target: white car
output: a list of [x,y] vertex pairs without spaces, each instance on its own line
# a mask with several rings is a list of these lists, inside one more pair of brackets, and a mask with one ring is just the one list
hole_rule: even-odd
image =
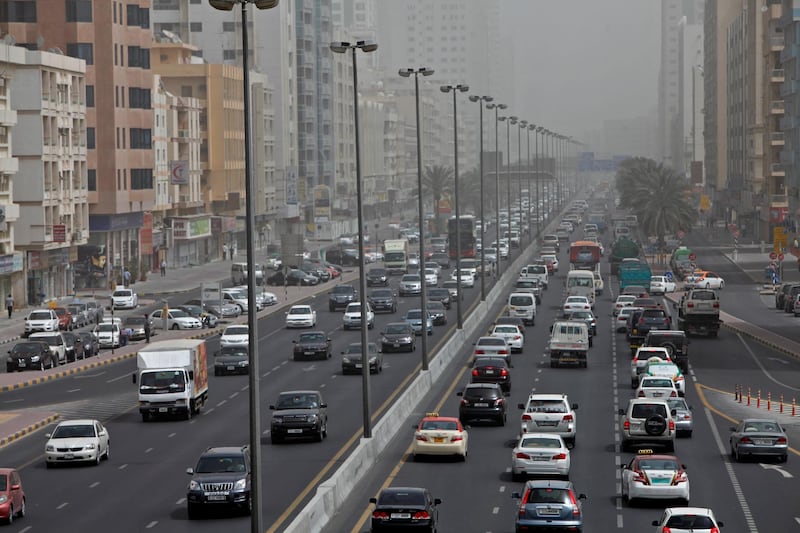
[[574,447],[577,434],[577,421],[575,412],[578,408],[578,404],[570,404],[567,394],[530,394],[526,404],[518,404],[519,408],[523,410],[521,417],[521,434],[537,432],[542,433],[555,434],[561,437],[567,443]]
[[636,396],[640,398],[652,398],[659,399],[674,398],[678,397],[678,391],[673,380],[667,377],[657,377],[641,375],[639,379],[639,384],[636,391]]
[[317,320],[316,311],[309,305],[293,305],[286,313],[285,324],[287,328],[306,327],[315,327]]
[[422,455],[455,455],[465,461],[468,453],[468,433],[457,417],[439,417],[437,413],[428,413],[415,428],[412,453],[415,460]]
[[642,377],[647,376],[660,377],[667,378],[673,381],[677,389],[680,396],[685,396],[685,379],[678,366],[674,363],[664,361],[659,358],[654,358],[647,362]]
[[564,303],[562,308],[563,316],[567,317],[574,311],[580,311],[587,310],[591,311],[591,304],[588,298],[584,296],[568,296]]
[[[271,306],[277,304],[277,297],[274,293],[266,291],[258,285],[255,289],[256,304],[257,312],[268,306]],[[247,296],[248,287],[246,286],[237,286],[231,288],[233,289],[242,292]]]
[[559,268],[559,262],[557,256],[554,254],[543,254],[540,256],[545,262],[549,262],[552,263],[553,271],[557,272]]
[[399,283],[398,292],[400,296],[420,294],[421,290],[421,279],[419,274],[404,274]]
[[425,262],[423,266],[427,272],[429,269],[434,271],[438,277],[442,277],[441,276],[442,269],[438,262],[432,261]]
[[30,312],[24,320],[24,336],[28,336],[33,333],[40,332],[50,332],[59,331],[59,322],[57,314],[52,309],[38,309]]
[[118,288],[111,294],[112,305],[114,309],[135,309],[138,305],[138,296],[132,289],[126,288]]
[[[655,499],[679,499],[688,505],[690,498],[690,485],[688,476],[683,466],[674,455],[654,454],[649,450],[642,450],[627,464],[622,465],[621,482],[622,496],[629,504],[636,500]],[[694,532],[698,529],[689,529]],[[669,531],[675,531],[671,527]]]
[[505,358],[508,364],[510,361],[510,353],[511,351],[505,338],[493,336],[483,336],[478,339],[474,345],[473,355],[475,358],[483,356],[493,356]]
[[614,316],[617,316],[622,308],[626,307],[630,307],[637,298],[635,295],[627,295],[623,294],[618,296],[615,302],[612,312]]
[[95,326],[92,332],[93,336],[97,339],[100,347],[104,348],[108,347],[113,348],[118,348],[121,344],[120,334],[121,336],[120,324],[112,322],[103,322]]
[[615,323],[615,328],[617,333],[623,333],[627,331],[627,324],[629,315],[636,309],[630,306],[626,306],[619,310],[620,311],[616,314]]
[[419,254],[414,252],[412,252],[408,254],[407,262],[408,266],[419,266],[420,261],[419,258]]
[[249,327],[246,325],[230,325],[225,328],[220,338],[220,347],[237,346],[248,346]]
[[675,292],[676,288],[676,283],[666,276],[651,276],[649,291],[650,294],[663,294]]
[[596,295],[602,295],[604,290],[604,281],[600,273],[596,271],[593,272],[594,278],[594,286]]
[[[202,322],[197,318],[190,315],[186,312],[180,309],[168,309],[168,313],[166,319],[166,329],[173,330],[202,329]],[[164,328],[164,318],[161,309],[151,312],[149,317],[154,329]]]
[[67,350],[65,341],[63,335],[58,331],[53,331],[49,332],[37,332],[30,335],[29,340],[33,342],[43,342],[47,344],[53,356],[57,358],[59,364],[63,364],[67,362]]
[[718,532],[723,526],[722,522],[717,521],[712,510],[708,508],[690,507],[672,507],[665,509],[660,519],[652,521],[652,525],[657,527],[656,531],[661,532],[668,530],[673,533],[711,533]]
[[565,478],[569,477],[570,463],[570,452],[561,436],[550,433],[523,433],[511,453],[512,471],[512,481],[522,480],[527,476],[560,476]]
[[[350,302],[346,308],[343,317],[343,329],[346,330],[351,328],[360,329],[361,325],[361,310],[362,304],[359,302]],[[374,325],[374,314],[369,303],[366,303],[366,320],[368,329],[373,329]]]
[[473,288],[475,284],[475,279],[471,271],[466,269],[461,269],[460,272],[460,280],[458,275],[459,271],[454,269],[451,275],[451,280],[459,282],[462,288]]
[[672,362],[667,348],[661,347],[639,347],[632,359],[630,371],[632,388],[638,387],[639,380],[639,376],[645,372],[646,367],[650,362],[654,362],[654,359],[658,359],[664,362]]
[[509,255],[509,245],[507,240],[501,239],[499,246],[497,241],[493,241],[491,247],[496,250],[499,255],[500,259],[508,259]]
[[435,270],[427,268],[425,268],[424,273],[425,280],[426,286],[433,287],[438,286],[439,281],[439,277]]
[[246,290],[230,288],[228,289],[223,289],[222,296],[223,303],[233,304],[238,306],[241,314],[248,312],[248,296]]
[[512,352],[522,352],[524,347],[524,336],[517,325],[509,324],[502,324],[500,325],[495,325],[490,334],[491,336],[504,338]]
[[699,271],[701,272],[696,272],[686,278],[684,288],[690,288],[722,289],[723,289],[725,284],[724,279],[712,272],[706,271]]
[[102,459],[110,459],[110,439],[108,431],[98,420],[88,419],[60,421],[51,433],[45,434],[48,439],[45,448],[46,466],[49,468],[57,464],[77,462],[88,462],[98,465]]

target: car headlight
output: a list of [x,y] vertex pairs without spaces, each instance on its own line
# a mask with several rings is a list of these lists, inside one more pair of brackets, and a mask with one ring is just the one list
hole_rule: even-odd
[[96,444],[92,443],[84,446],[84,449],[89,451],[93,450],[97,447]]
[[193,480],[192,479],[189,483],[188,488],[191,491],[200,490],[200,485],[197,481]]
[[46,452],[54,452],[55,450],[55,446],[51,444],[47,444],[46,447]]
[[4,495],[0,496],[0,504],[4,503],[9,500],[8,499],[7,495]]
[[312,414],[307,416],[307,422],[313,423],[317,421],[317,415]]
[[387,338],[386,337],[382,337],[381,341],[384,343],[388,343],[393,342],[391,341]]
[[376,363],[377,359],[377,356],[373,356],[369,358],[369,363],[371,364]]
[[246,479],[243,478],[236,481],[234,485],[234,490],[237,491],[241,491],[245,489],[246,487]]
[[35,356],[31,356],[31,362],[38,362],[40,360],[40,356],[38,355],[33,355]]
[[283,423],[283,417],[281,416],[275,416],[272,418],[272,422],[275,423],[279,424]]

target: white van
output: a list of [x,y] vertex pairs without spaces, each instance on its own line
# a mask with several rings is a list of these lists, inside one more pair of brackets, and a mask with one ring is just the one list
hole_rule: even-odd
[[592,308],[594,308],[595,300],[595,282],[594,273],[589,270],[576,269],[568,271],[566,284],[567,288],[567,296],[585,296],[589,301]]
[[[234,286],[247,284],[248,274],[247,263],[236,262],[238,263],[232,263],[231,268],[231,279]],[[264,281],[264,270],[262,266],[257,264],[258,265],[254,265],[256,276],[255,275],[256,285],[263,285]]]
[[507,310],[508,316],[522,318],[526,325],[532,325],[535,323],[536,309],[536,300],[534,294],[527,292],[512,292],[509,296]]

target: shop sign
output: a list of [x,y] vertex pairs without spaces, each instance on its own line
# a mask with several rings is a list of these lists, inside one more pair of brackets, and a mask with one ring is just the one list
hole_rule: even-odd
[[53,242],[61,243],[66,242],[66,224],[54,224],[52,227],[52,238]]
[[184,220],[172,219],[173,238],[178,239],[186,239],[188,235],[188,231],[187,222]]
[[0,256],[0,274],[10,274],[14,272],[22,271],[23,259],[22,253],[16,252],[17,253],[4,255]]
[[210,235],[210,222],[209,218],[198,218],[196,219],[191,219],[189,222],[189,237],[194,238],[201,237]]

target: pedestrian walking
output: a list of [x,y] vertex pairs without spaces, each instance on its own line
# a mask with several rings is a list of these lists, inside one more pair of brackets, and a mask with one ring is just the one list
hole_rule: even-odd
[[144,314],[145,321],[144,326],[144,330],[146,343],[149,343],[151,334],[150,322],[149,318],[147,314]]
[[227,260],[228,248],[227,244],[223,244],[222,251],[223,256],[223,260]]
[[162,259],[160,266],[160,270],[162,278],[163,277],[165,277],[167,264],[165,259]]
[[11,319],[13,311],[14,303],[14,302],[13,298],[11,294],[8,294],[5,300],[6,306],[8,313],[8,318]]
[[131,275],[130,271],[127,268],[124,272],[124,276],[125,286],[129,286],[130,285]]
[[233,260],[235,255],[237,254],[237,245],[235,244],[233,244],[231,250],[231,260]]

